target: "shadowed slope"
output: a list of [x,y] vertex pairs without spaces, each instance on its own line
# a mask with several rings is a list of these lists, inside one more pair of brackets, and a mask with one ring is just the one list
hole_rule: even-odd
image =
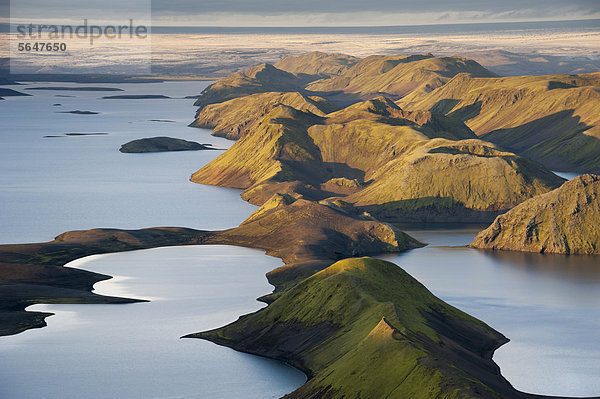
[[370,218],[358,218],[333,205],[326,203],[318,203],[301,199],[297,199],[285,194],[276,194],[265,203],[243,223],[239,227],[221,232],[216,232],[205,242],[246,246],[265,249],[269,255],[280,257],[286,265],[268,273],[269,281],[279,289],[326,267],[333,261],[348,257],[378,253],[397,252],[419,247],[424,245],[399,230],[389,225]]
[[479,136],[520,154],[534,159],[555,170],[565,170],[587,172],[600,172],[600,115],[597,111],[600,107],[600,73],[582,75],[556,75],[482,79],[459,75],[442,87],[427,95],[414,93],[398,102],[407,109],[429,109],[463,120]]

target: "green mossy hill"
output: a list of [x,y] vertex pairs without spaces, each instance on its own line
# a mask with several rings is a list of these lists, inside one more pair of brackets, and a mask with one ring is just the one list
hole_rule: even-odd
[[[561,185],[565,181],[539,165],[499,149],[495,145],[476,139],[454,141],[441,138],[449,135],[470,137],[468,129],[437,130],[435,125],[419,124],[399,116],[411,116],[386,99],[374,99],[322,117],[310,115],[287,106],[278,105],[227,151],[192,176],[193,182],[245,189],[243,198],[260,205],[276,193],[300,194],[314,201],[336,196],[364,208],[376,216],[391,221],[491,221],[498,214],[533,196],[547,192]],[[335,184],[344,178],[357,184]]]
[[305,277],[327,266],[332,262],[341,258],[378,253],[397,252],[419,247],[423,245],[406,234],[387,224],[371,219],[361,219],[347,213],[338,207],[295,198],[286,194],[275,194],[237,228],[215,233],[205,242],[231,244],[265,249],[269,255],[280,257],[286,265],[269,273],[269,280],[279,288],[284,284],[288,285],[300,277]]
[[408,220],[428,222],[433,221],[486,221],[528,199],[551,190],[561,185],[565,181],[540,165],[511,153],[501,151],[492,144],[477,140],[452,141],[441,139],[421,141],[406,152],[365,177],[372,182],[361,190],[347,196],[344,200],[364,209],[381,219],[398,222]]
[[579,75],[560,75],[495,78],[472,78],[466,75],[458,75],[445,85],[426,95],[414,93],[399,101],[400,106],[409,109],[426,109],[442,113],[463,120],[476,134],[509,150],[535,160],[555,170],[600,173],[600,73]]
[[341,92],[350,98],[367,99],[383,94],[395,100],[414,92],[427,93],[443,85],[458,73],[465,73],[477,77],[490,77],[495,75],[474,61],[455,56],[451,57],[435,57],[430,54],[419,55],[371,56],[364,58],[340,75],[314,82],[305,88],[315,92]]
[[221,103],[208,105],[199,111],[194,122],[189,126],[213,129],[212,135],[235,140],[240,138],[271,110],[279,104],[287,105],[299,110],[321,116],[337,110],[339,108],[323,98],[316,96],[306,96],[296,92],[269,92],[250,95],[234,99]]
[[241,317],[235,322],[223,328],[187,336],[205,339],[246,352],[283,360],[305,371],[309,377],[308,383],[285,397],[290,398],[483,398],[522,397],[501,377],[498,367],[490,360],[493,351],[508,340],[486,325],[438,299],[419,283],[395,264],[369,258],[354,258],[340,261],[313,275],[283,293],[267,307],[255,313]]
[[287,56],[273,65],[277,68],[291,73],[308,81],[313,81],[318,79],[330,77],[335,75],[339,75],[358,62],[361,59],[349,55],[336,53],[331,54],[317,51],[297,56]]
[[37,303],[128,303],[136,300],[97,295],[90,292],[94,283],[111,277],[78,269],[63,267],[68,262],[88,255],[174,245],[200,244],[208,233],[189,229],[177,228],[153,228],[137,230],[96,229],[63,233],[50,242],[42,243],[0,245],[0,335],[16,334],[28,329],[46,326],[44,319],[51,314],[38,312],[28,312],[24,310],[27,306]]
[[266,92],[285,91],[297,91],[302,88],[303,84],[302,80],[290,73],[281,70],[269,64],[262,64],[241,72],[235,73],[219,80],[207,87],[195,103],[195,106],[203,107],[207,105],[217,103],[252,94]]
[[472,243],[470,247],[487,249],[566,254],[593,254],[600,255],[600,175],[583,175],[572,180],[555,190],[528,200],[505,214],[498,217],[489,228],[481,232]]
[[144,138],[131,141],[122,145],[119,151],[123,153],[139,153],[158,152],[181,151],[189,151],[213,149],[200,143],[169,137],[154,137],[152,138]]

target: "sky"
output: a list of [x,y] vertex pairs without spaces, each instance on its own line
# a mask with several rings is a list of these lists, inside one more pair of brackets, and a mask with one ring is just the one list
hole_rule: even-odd
[[[379,0],[375,1],[359,0],[164,0],[104,0],[100,2],[84,2],[72,0],[12,0],[11,5],[14,20],[17,13],[20,18],[31,19],[43,18],[49,21],[64,21],[70,16],[78,19],[82,16],[99,21],[110,21],[116,12],[121,17],[129,13],[138,15],[142,12],[148,13],[151,4],[153,25],[215,26],[379,26],[484,22],[538,21],[600,18],[600,0]],[[0,0],[0,15],[7,16],[9,0]]]

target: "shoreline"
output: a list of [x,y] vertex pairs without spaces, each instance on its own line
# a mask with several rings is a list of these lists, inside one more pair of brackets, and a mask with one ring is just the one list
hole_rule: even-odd
[[[75,398],[80,385],[87,385],[88,396],[100,399],[115,397],[139,398],[177,396],[192,397],[199,392],[209,397],[225,397],[229,389],[234,396],[256,399],[267,396],[280,397],[301,385],[307,379],[302,373],[278,362],[242,354],[204,342],[179,340],[180,336],[200,327],[209,328],[235,320],[239,314],[256,311],[265,305],[254,300],[258,296],[269,292],[274,288],[265,280],[264,273],[282,263],[277,259],[264,257],[264,251],[218,246],[189,246],[185,248],[171,247],[103,255],[91,259],[81,258],[68,265],[108,275],[129,276],[124,282],[108,280],[96,285],[94,292],[100,295],[118,295],[122,293],[132,297],[152,300],[132,307],[55,305],[42,305],[28,309],[56,313],[48,320],[48,331],[33,332],[28,336],[8,338],[2,348],[6,364],[14,364],[15,372],[6,369],[2,376],[8,380],[2,392],[11,397],[31,397],[46,380],[62,381],[64,373],[74,376],[58,386],[49,385],[44,391],[44,398]],[[76,353],[88,366],[70,369],[72,353]],[[21,376],[10,378],[19,371],[40,384],[23,385]],[[97,381],[109,383],[116,389],[105,391]],[[45,370],[48,360],[55,364],[56,370]],[[40,347],[38,360],[35,347]],[[231,287],[240,287],[233,293]],[[112,397],[111,391],[119,393]]]

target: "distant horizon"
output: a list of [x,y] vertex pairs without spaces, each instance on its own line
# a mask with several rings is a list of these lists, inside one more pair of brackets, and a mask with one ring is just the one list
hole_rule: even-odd
[[[596,17],[591,18],[569,19],[564,19],[556,20],[552,19],[524,20],[487,21],[479,22],[457,22],[451,23],[445,22],[424,24],[424,23],[389,25],[309,25],[287,26],[268,26],[246,25],[159,25],[152,25],[152,27],[160,27],[199,28],[204,27],[227,28],[246,28],[267,29],[312,28],[383,28],[431,26],[443,26],[466,25],[480,25],[484,24],[488,25],[503,24],[516,24],[539,23],[561,23],[587,21],[585,22],[596,21],[600,22],[600,18]],[[600,31],[600,24],[598,28]]]
[[[187,24],[152,24],[150,28],[213,28],[236,29],[300,29],[323,28],[343,29],[346,28],[395,28],[410,27],[451,26],[486,25],[501,25],[537,23],[565,23],[588,22],[598,21],[600,23],[600,18],[595,17],[589,18],[567,19],[548,19],[526,20],[483,21],[479,22],[443,22],[421,23],[407,24],[385,25],[305,25],[286,26],[284,25],[278,26],[242,25],[219,25],[199,24],[195,25]],[[0,17],[0,26],[4,27],[8,25],[17,25],[24,22],[2,22]],[[67,25],[71,23],[65,22],[55,22],[59,25],[62,24]],[[70,22],[79,24],[82,21],[72,21]],[[36,20],[31,19],[31,23],[35,23]],[[0,29],[0,32],[4,32],[4,29]],[[600,24],[597,28],[600,30]]]

